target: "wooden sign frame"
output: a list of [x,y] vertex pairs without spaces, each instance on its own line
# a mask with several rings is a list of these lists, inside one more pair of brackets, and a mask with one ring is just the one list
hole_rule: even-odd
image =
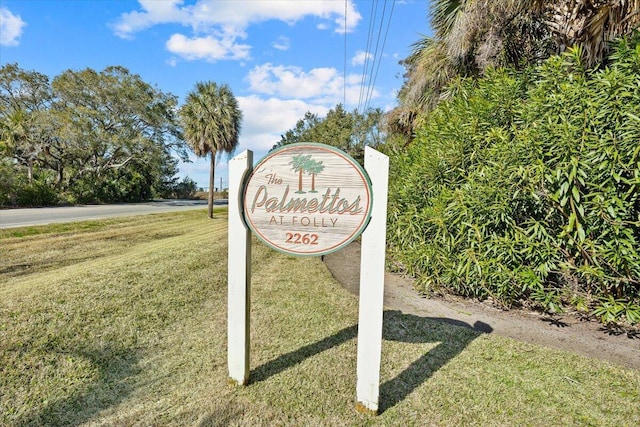
[[[356,384],[356,410],[377,414],[379,405],[379,387],[382,335],[385,257],[386,253],[386,226],[389,160],[387,156],[369,147],[365,147],[365,169],[370,179],[371,197],[370,217],[362,234],[362,246],[360,268],[360,289]],[[229,381],[234,384],[245,385],[249,383],[250,326],[251,250],[251,229],[245,222],[245,185],[252,173],[253,153],[247,150],[229,161],[229,187],[228,232],[229,236],[228,257],[228,355]],[[350,243],[351,239],[336,249]]]

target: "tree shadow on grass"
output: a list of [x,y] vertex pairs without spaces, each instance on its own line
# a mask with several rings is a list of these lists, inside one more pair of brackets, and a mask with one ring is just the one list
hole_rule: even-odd
[[[452,319],[414,316],[395,310],[384,312],[383,325],[383,340],[411,343],[436,343],[438,344],[413,362],[394,378],[380,385],[379,413],[384,412],[402,401],[414,390],[422,384],[438,370],[464,350],[469,343],[482,334],[492,332],[493,328],[484,322],[477,322],[473,325]],[[250,374],[250,383],[260,382],[300,363],[306,359],[357,337],[357,325],[353,325],[321,340],[280,356],[252,370]]]
[[74,392],[69,396],[48,403],[28,413],[18,421],[17,426],[77,426],[90,420],[101,411],[122,402],[133,390],[133,385],[125,380],[139,373],[138,358],[135,350],[110,347],[104,347],[70,351],[63,351],[58,353],[62,355],[66,354],[75,359],[81,358],[88,361],[97,371],[96,378],[85,387]]

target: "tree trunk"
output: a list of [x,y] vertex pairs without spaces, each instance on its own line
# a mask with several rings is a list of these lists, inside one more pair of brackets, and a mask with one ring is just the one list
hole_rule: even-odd
[[210,153],[211,158],[210,173],[209,187],[208,208],[208,217],[213,218],[214,183],[215,159],[215,151]]
[[56,184],[59,188],[63,186],[62,185],[64,177],[64,169],[59,163],[58,165],[58,172],[57,177]]
[[27,172],[28,180],[29,184],[32,184],[33,180],[33,159],[29,159],[28,163],[28,167]]

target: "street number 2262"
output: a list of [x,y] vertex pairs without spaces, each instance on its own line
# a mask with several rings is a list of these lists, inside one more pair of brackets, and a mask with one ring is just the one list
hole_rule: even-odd
[[319,236],[316,234],[306,234],[286,232],[286,243],[293,244],[314,245],[318,245],[318,240]]

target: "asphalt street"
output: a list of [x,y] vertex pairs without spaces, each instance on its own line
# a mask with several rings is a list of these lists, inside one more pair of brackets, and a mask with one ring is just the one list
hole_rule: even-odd
[[[140,203],[104,205],[88,205],[64,207],[50,207],[0,210],[0,228],[10,228],[58,223],[127,216],[197,209],[207,209],[207,200],[159,200],[150,202]],[[228,200],[215,200],[215,205],[226,205]]]

